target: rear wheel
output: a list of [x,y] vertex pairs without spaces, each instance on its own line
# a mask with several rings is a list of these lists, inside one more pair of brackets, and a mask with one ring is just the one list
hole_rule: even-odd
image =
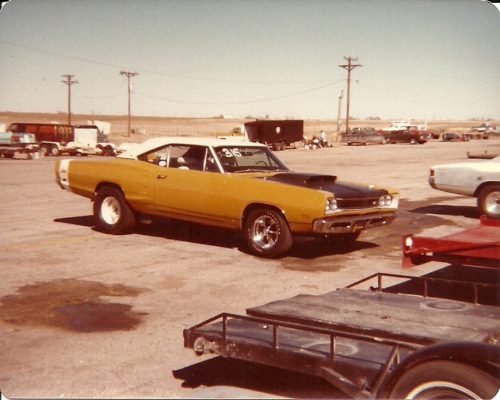
[[43,157],[47,156],[49,153],[49,149],[47,145],[41,145],[40,150],[40,155]]
[[288,224],[282,214],[275,210],[266,208],[260,208],[250,212],[245,222],[244,229],[245,241],[249,251],[255,255],[263,257],[276,257],[281,255],[288,251],[292,246],[293,240]]
[[468,365],[456,362],[446,361],[430,361],[417,366],[410,370],[399,379],[393,387],[390,393],[390,398],[399,399],[489,399],[493,398],[500,388],[499,383],[490,375],[478,369]]
[[485,215],[489,218],[494,219],[500,219],[500,185],[488,185],[481,189],[478,196],[477,203],[478,208],[481,215]]
[[120,234],[129,232],[134,228],[136,221],[135,214],[126,201],[121,191],[116,188],[107,186],[99,190],[95,198],[93,210],[96,228],[101,232],[113,234]]

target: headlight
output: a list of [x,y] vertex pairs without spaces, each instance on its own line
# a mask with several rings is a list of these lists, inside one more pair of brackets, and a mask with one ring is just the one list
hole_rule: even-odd
[[392,203],[392,196],[388,195],[384,195],[379,198],[378,203],[379,207],[390,207]]
[[326,200],[325,211],[327,213],[332,212],[338,210],[337,200],[335,199],[328,199]]

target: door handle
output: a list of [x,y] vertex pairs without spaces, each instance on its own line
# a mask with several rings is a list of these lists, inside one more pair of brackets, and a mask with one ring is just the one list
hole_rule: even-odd
[[155,178],[160,179],[166,179],[167,177],[167,175],[157,175],[157,177]]

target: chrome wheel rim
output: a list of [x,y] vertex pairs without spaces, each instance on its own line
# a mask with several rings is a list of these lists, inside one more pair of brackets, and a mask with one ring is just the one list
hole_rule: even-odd
[[275,219],[268,215],[263,215],[255,220],[251,231],[252,239],[253,244],[260,250],[268,250],[274,247],[278,241],[280,236],[280,230],[279,223]]
[[485,199],[485,208],[486,212],[490,215],[499,216],[500,214],[500,192],[496,191],[495,191],[488,194]]
[[106,197],[103,201],[101,205],[101,214],[102,218],[107,224],[112,225],[116,223],[119,219],[121,214],[121,209],[119,201],[115,197]]

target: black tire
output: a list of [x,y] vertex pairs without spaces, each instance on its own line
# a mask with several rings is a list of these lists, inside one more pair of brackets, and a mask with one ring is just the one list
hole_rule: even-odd
[[100,189],[97,194],[94,201],[93,211],[96,229],[102,232],[112,234],[121,234],[131,232],[135,226],[136,220],[135,214],[126,201],[121,191],[114,187],[107,186]]
[[244,226],[244,238],[249,252],[257,256],[271,258],[280,256],[287,252],[291,247],[293,243],[293,239],[290,229],[286,220],[280,212],[267,208],[260,208],[250,212],[246,219]]
[[60,155],[60,151],[58,147],[57,146],[54,146],[50,147],[50,155],[55,157]]
[[40,148],[40,153],[41,157],[44,157],[48,155],[49,154],[49,150],[48,146],[44,145],[43,144]]
[[480,190],[477,200],[478,209],[481,215],[485,215],[491,219],[500,219],[500,185],[487,185]]
[[395,399],[492,399],[497,393],[499,389],[499,382],[490,375],[476,368],[469,365],[457,362],[437,360],[423,363],[411,369],[400,378],[391,389],[389,398]]

